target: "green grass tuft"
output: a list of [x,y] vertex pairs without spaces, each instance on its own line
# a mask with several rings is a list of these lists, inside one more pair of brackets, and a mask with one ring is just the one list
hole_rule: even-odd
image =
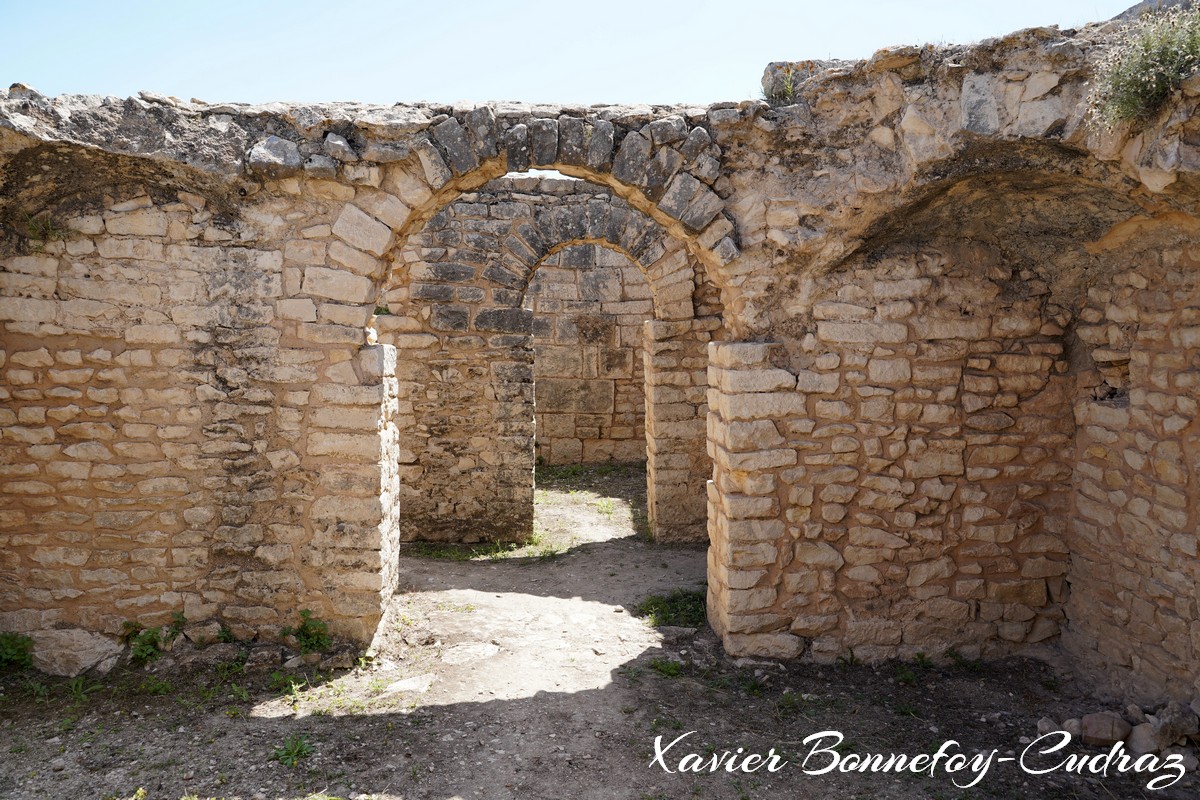
[[647,617],[651,625],[656,627],[665,626],[700,627],[706,623],[706,590],[676,589],[666,595],[652,595],[642,600],[634,610],[636,616]]

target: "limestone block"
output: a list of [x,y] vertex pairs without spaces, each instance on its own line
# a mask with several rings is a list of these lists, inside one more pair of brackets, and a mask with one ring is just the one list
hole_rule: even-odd
[[821,542],[806,542],[802,541],[795,544],[794,560],[796,564],[801,564],[814,568],[837,570],[841,568],[845,562],[841,554],[831,545]]
[[822,321],[817,323],[817,338],[823,341],[842,343],[894,343],[906,341],[908,337],[907,327],[900,323],[864,322],[842,322]]
[[133,325],[125,330],[125,340],[130,344],[169,344],[179,342],[181,337],[179,329],[172,325]]
[[873,383],[888,385],[906,385],[911,381],[912,375],[910,364],[906,359],[873,359],[868,362],[868,378]]
[[52,630],[33,631],[28,634],[34,641],[33,657],[36,668],[53,675],[74,677],[105,662],[118,656],[122,650],[122,646],[112,638],[80,629],[58,629]]
[[1084,743],[1088,745],[1106,747],[1124,740],[1131,733],[1132,727],[1119,714],[1112,712],[1100,712],[1084,715],[1081,720],[1081,735]]
[[305,270],[301,291],[308,294],[348,303],[366,303],[372,298],[374,291],[373,283],[367,278],[343,271],[319,267],[310,267]]
[[386,251],[391,242],[392,232],[388,226],[378,221],[352,204],[346,204],[332,228],[333,234],[355,248],[380,256]]
[[986,135],[996,133],[1000,127],[1000,112],[998,96],[998,76],[994,73],[971,72],[963,79],[961,101],[962,125],[964,129],[973,133]]
[[161,237],[167,234],[169,219],[164,212],[150,209],[144,209],[121,214],[105,215],[105,225],[108,232],[114,235]]
[[410,212],[409,207],[400,199],[386,192],[370,192],[361,194],[359,198],[359,203],[365,211],[394,230],[402,228],[409,218]]
[[537,398],[537,405],[540,411],[552,413],[612,413],[614,408],[615,389],[613,381],[605,380],[594,380],[584,381],[546,378],[538,381],[536,386]]
[[302,160],[297,145],[293,142],[272,135],[254,145],[247,155],[247,165],[252,170],[271,177],[283,178],[297,174],[301,170]]
[[727,634],[722,638],[726,651],[732,656],[789,659],[797,658],[804,650],[803,639],[789,633],[755,633],[753,634]]

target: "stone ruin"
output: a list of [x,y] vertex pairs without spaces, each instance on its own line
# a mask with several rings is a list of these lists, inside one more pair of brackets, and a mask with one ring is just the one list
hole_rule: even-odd
[[[410,539],[522,538],[531,530],[534,463],[647,458],[651,527],[661,541],[708,541],[709,619],[731,654],[831,661],[850,652],[864,661],[957,651],[987,658],[1059,649],[1103,692],[1149,703],[1200,695],[1197,527],[1200,522],[1200,80],[1193,78],[1148,125],[1105,132],[1086,122],[1086,83],[1109,26],[1079,30],[1031,29],[968,47],[891,48],[861,62],[772,64],[763,83],[776,102],[718,103],[708,107],[489,105],[214,105],[158,96],[49,98],[19,84],[0,94],[0,630],[30,632],[43,652],[65,644],[99,654],[124,620],[220,619],[239,637],[273,636],[307,607],[342,635],[368,643],[397,581],[397,543]],[[575,181],[510,176],[533,168],[556,170]]]

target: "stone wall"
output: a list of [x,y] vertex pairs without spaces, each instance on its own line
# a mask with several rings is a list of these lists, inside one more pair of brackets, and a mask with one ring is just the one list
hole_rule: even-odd
[[127,618],[154,625],[180,610],[194,621],[218,618],[240,636],[275,635],[303,606],[332,619],[338,632],[368,639],[396,576],[389,564],[395,537],[396,454],[394,352],[384,347],[360,348],[361,329],[314,322],[338,313],[321,290],[284,297],[297,250],[293,245],[261,248],[233,242],[201,198],[182,191],[174,201],[156,203],[144,193],[110,205],[101,213],[66,218],[62,238],[0,262],[4,448],[0,528],[3,532],[0,628],[23,630],[70,626],[115,634]]
[[[379,337],[400,349],[402,399],[413,408],[412,425],[401,434],[406,444],[401,522],[405,539],[522,539],[532,532],[535,458],[540,455],[549,463],[645,459],[647,450],[641,326],[649,318],[690,321],[696,307],[711,308],[713,290],[705,283],[703,267],[661,225],[602,188],[579,180],[512,177],[496,180],[444,208],[396,254],[396,268],[384,294],[388,312],[374,318]],[[693,425],[688,442],[676,434],[655,443],[656,452],[703,452],[703,428]],[[651,529],[668,538],[703,539],[703,519],[693,517],[684,528]],[[691,494],[698,497],[708,465],[693,465]],[[682,473],[663,472],[664,478],[678,484]],[[690,401],[703,404],[703,386]]]
[[524,305],[533,312],[537,454],[547,464],[622,462],[646,460],[645,397],[642,363],[642,323],[652,317],[653,308],[650,289],[639,269],[620,253],[595,245],[580,245],[562,250],[542,264],[528,287]]
[[1064,641],[1092,679],[1115,695],[1156,702],[1165,694],[1187,702],[1200,691],[1200,612],[1198,606],[1197,513],[1200,509],[1200,432],[1196,427],[1200,405],[1200,283],[1196,252],[1191,244],[1143,253],[1129,260],[1111,281],[1090,290],[1077,332],[1094,366],[1082,373],[1074,410],[1078,425],[1072,499],[1066,544],[1071,552],[1069,626]]
[[941,653],[948,647],[991,656],[1011,651],[1013,643],[1042,641],[1058,634],[1067,564],[1063,538],[1072,429],[1062,410],[1072,391],[1061,340],[1065,316],[1033,278],[1014,290],[1012,269],[976,249],[953,254],[929,250],[818,278],[808,293],[813,303],[806,336],[792,343],[713,345],[710,373],[710,447],[715,466],[712,494],[712,609],[730,649],[807,656],[827,663],[850,652],[865,660]]
[[647,429],[648,517],[656,540],[702,542],[708,539],[706,499],[704,488],[712,471],[712,463],[706,452],[705,426],[708,413],[708,345],[722,335],[721,320],[716,317],[699,317],[689,322],[667,321],[650,321],[645,324],[646,425]]

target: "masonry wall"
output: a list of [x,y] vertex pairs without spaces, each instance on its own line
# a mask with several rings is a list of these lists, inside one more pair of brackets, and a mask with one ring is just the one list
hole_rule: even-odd
[[[165,98],[47,98],[23,85],[0,91],[0,308],[4,405],[0,473],[0,628],[113,632],[124,617],[156,622],[177,609],[230,622],[240,635],[271,635],[304,606],[365,641],[395,580],[393,550],[398,537],[517,537],[530,523],[535,431],[536,316],[522,306],[536,271],[576,244],[620,251],[646,278],[654,317],[643,330],[649,467],[656,525],[709,530],[710,618],[732,653],[874,659],[954,648],[987,657],[1061,642],[1096,682],[1137,697],[1195,692],[1194,290],[1189,242],[1200,228],[1200,82],[1186,81],[1158,117],[1107,131],[1088,124],[1084,99],[1093,60],[1112,29],[1033,29],[966,47],[886,49],[861,62],[783,64],[768,70],[765,101],[686,106],[216,105]],[[540,182],[509,183],[502,201],[489,181],[539,166],[594,182],[605,196],[548,197]],[[698,437],[704,414],[713,474],[700,512]],[[601,312],[643,320],[646,300],[623,292]],[[578,412],[568,441],[587,446]]]
[[640,269],[617,251],[595,245],[569,247],[548,258],[537,270],[526,291],[524,306],[533,312],[536,442],[538,458],[549,464],[625,462],[646,460],[645,397],[642,363],[642,323],[653,316],[652,293]]
[[1048,288],[1030,275],[1014,286],[1015,273],[994,253],[923,251],[816,279],[810,288],[811,315],[795,321],[799,338],[780,343],[713,344],[710,349],[709,441],[715,468],[710,490],[710,616],[732,652],[808,657],[826,663],[852,652],[861,659],[939,655],[951,645],[965,654],[994,656],[1059,634],[1068,563],[1064,515],[1069,502],[1071,419],[1061,412],[1073,392],[1061,338],[1068,315],[1048,300]]
[[369,638],[396,573],[386,567],[394,544],[397,459],[395,357],[389,347],[362,347],[366,310],[340,304],[333,289],[311,286],[319,270],[308,267],[309,292],[300,288],[303,265],[323,260],[328,224],[287,244],[238,241],[228,228],[216,225],[203,197],[181,192],[174,200],[138,195],[91,214],[68,218],[61,238],[40,244],[32,254],[0,260],[0,329],[4,435],[0,490],[0,628],[31,631],[60,628],[117,633],[126,619],[155,625],[182,611],[192,622],[219,620],[240,637],[273,636],[307,607],[343,634]]
[[1089,677],[1111,694],[1153,703],[1166,696],[1186,702],[1200,691],[1200,613],[1198,609],[1197,525],[1200,446],[1197,416],[1200,404],[1200,286],[1196,249],[1186,245],[1141,253],[1127,261],[1113,279],[1090,290],[1076,331],[1092,367],[1083,372],[1074,407],[1078,428],[1067,541],[1071,554],[1069,620],[1064,642]]

